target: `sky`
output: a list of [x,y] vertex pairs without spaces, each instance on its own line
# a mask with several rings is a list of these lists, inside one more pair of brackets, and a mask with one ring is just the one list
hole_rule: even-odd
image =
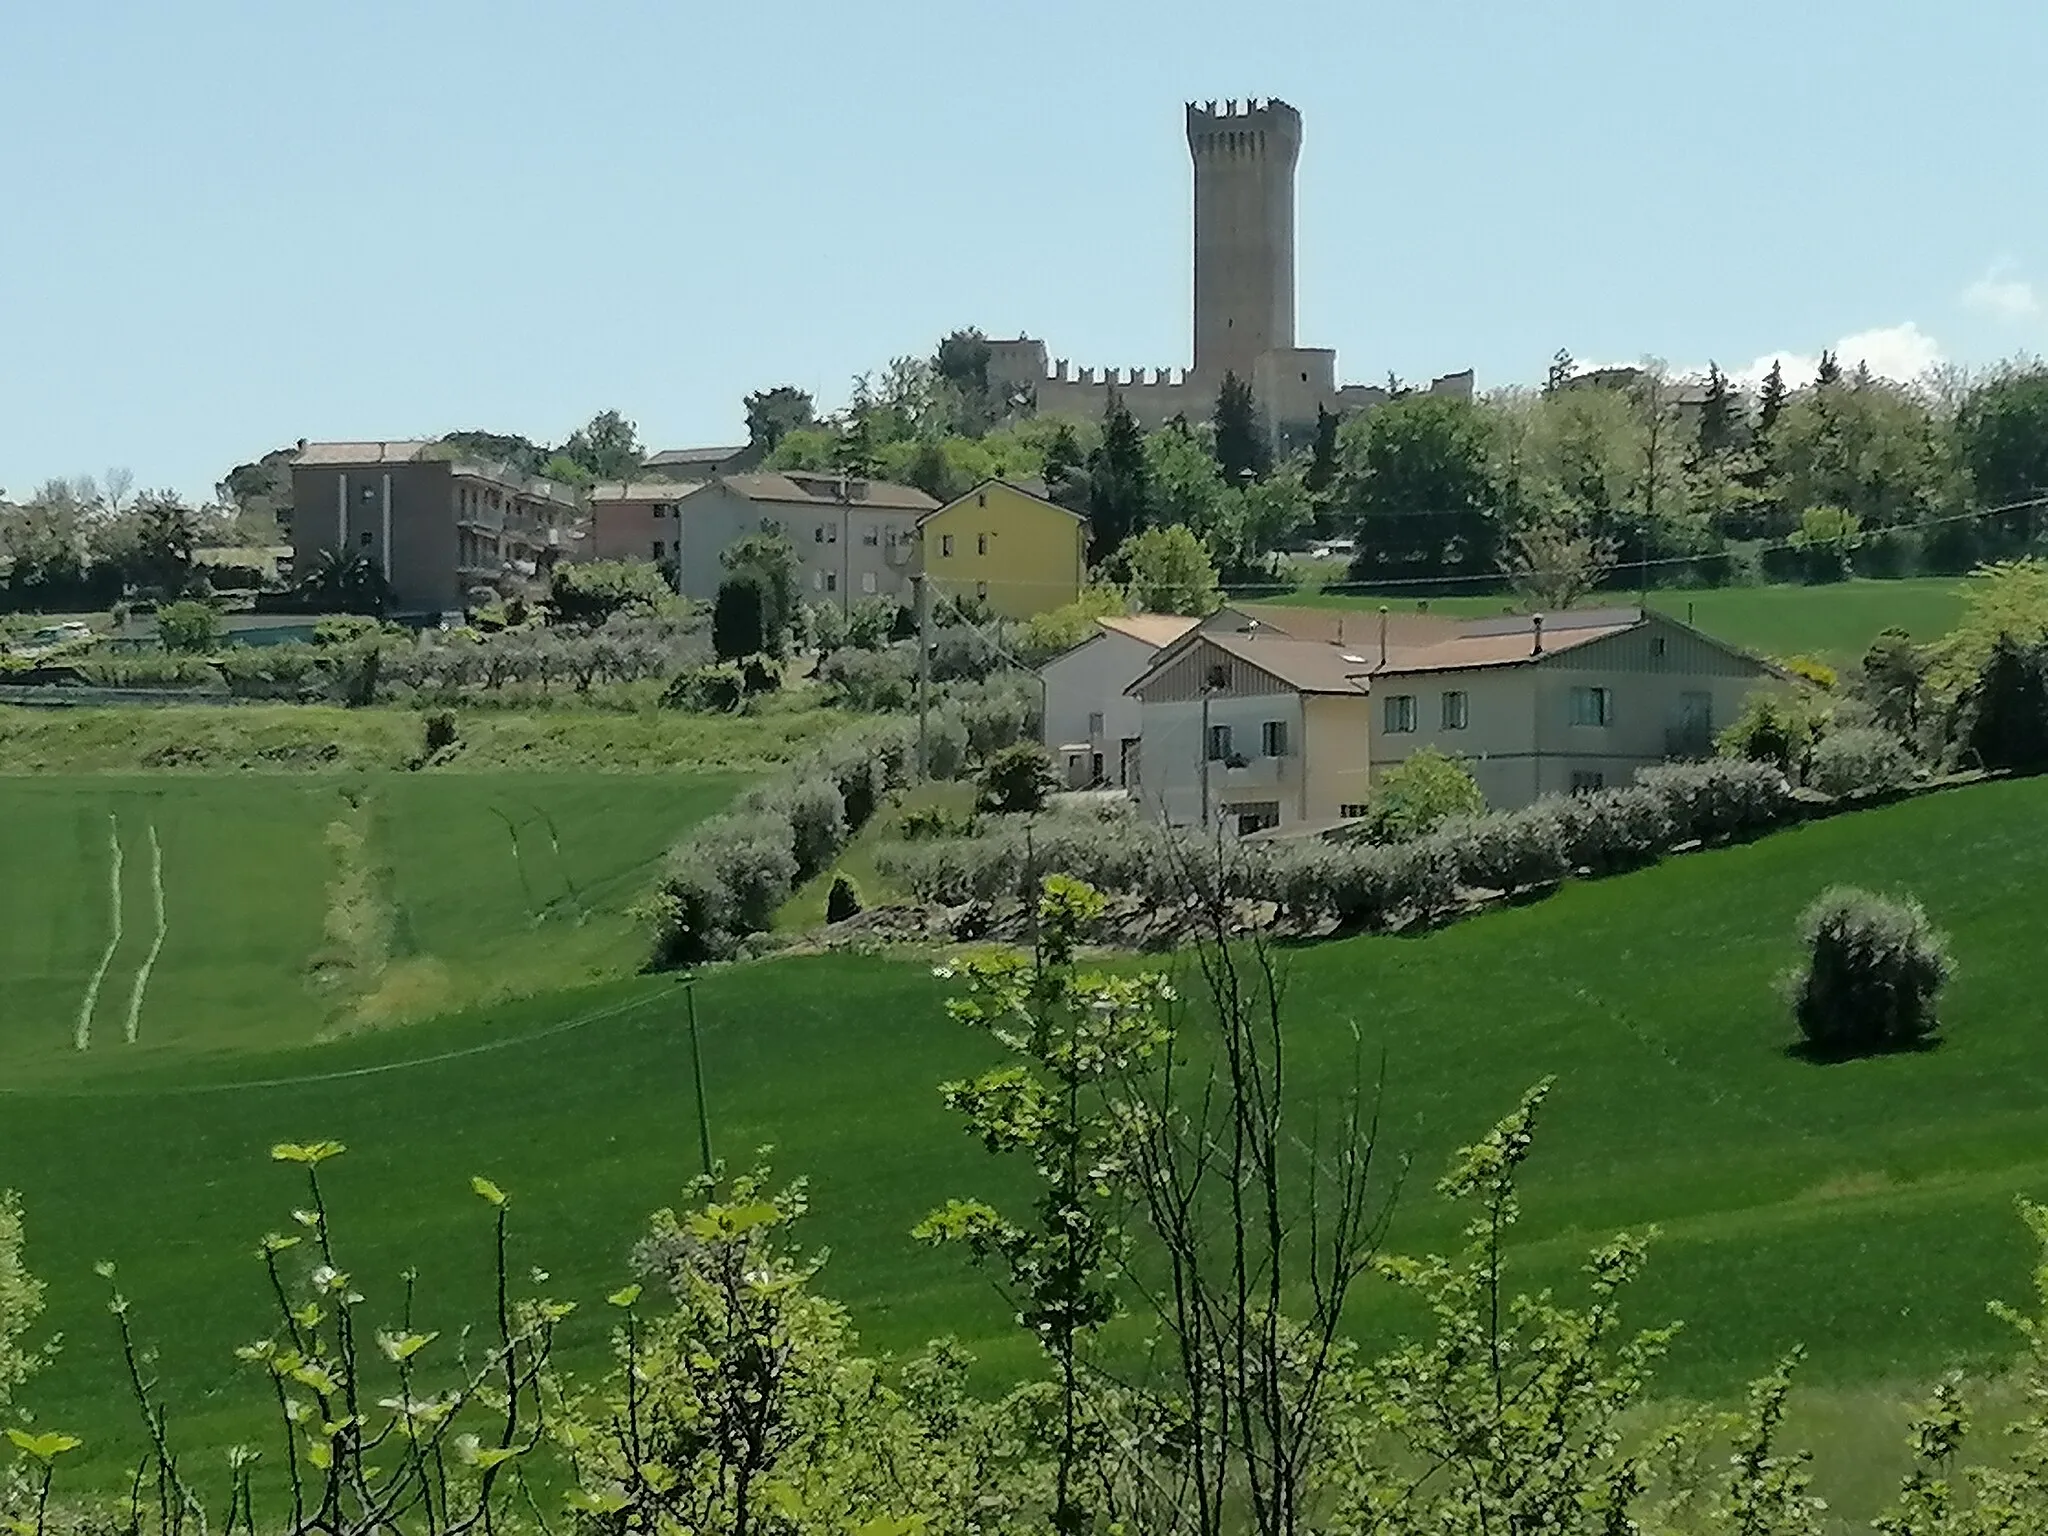
[[1658,358],[1752,376],[1781,354],[1795,375],[1825,346],[1891,376],[2048,350],[2048,202],[2039,195],[2039,62],[2048,56],[2048,7],[2025,0],[1734,0],[1682,9],[1624,0],[1461,0],[1460,4],[871,0],[867,4],[498,0],[118,0],[38,6],[0,0],[0,492],[24,496],[45,478],[127,468],[139,484],[205,498],[228,467],[300,438],[385,439],[483,427],[557,441],[600,408],[621,408],[654,448],[743,441],[743,394],[787,381],[841,406],[853,379],[960,326],[1039,337],[1078,366],[1182,366],[1190,359],[1190,173],[1182,115],[1185,101],[1279,96],[1305,118],[1298,188],[1298,342],[1336,348],[1345,380],[1422,379],[1470,366],[1482,388],[1537,381],[1560,346],[1589,363]]

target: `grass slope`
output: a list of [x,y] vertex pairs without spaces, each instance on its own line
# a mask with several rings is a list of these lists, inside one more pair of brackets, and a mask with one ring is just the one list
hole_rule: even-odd
[[[720,775],[389,775],[351,776],[0,778],[0,973],[8,987],[0,1024],[0,1072],[15,1082],[129,1068],[160,1053],[260,1049],[308,1043],[326,1034],[417,1019],[465,1003],[619,974],[638,963],[641,939],[626,911],[675,837],[728,800],[739,780]],[[120,844],[119,933],[115,929],[114,845]],[[163,906],[160,944],[154,869],[160,860]]]
[[[1663,1389],[1724,1395],[1796,1340],[1810,1348],[1809,1380],[1851,1390],[1999,1357],[2007,1341],[1983,1303],[2023,1291],[2030,1255],[2010,1205],[2015,1192],[2048,1193],[2048,1068],[2042,1065],[2036,926],[2048,894],[2048,780],[1982,786],[1857,814],[1556,895],[1426,936],[1356,939],[1291,953],[1292,1079],[1307,1101],[1326,1101],[1353,1061],[1353,1031],[1388,1064],[1387,1149],[1413,1159],[1393,1237],[1399,1247],[1454,1242],[1454,1223],[1427,1192],[1444,1159],[1546,1073],[1559,1080],[1528,1182],[1520,1277],[1571,1288],[1586,1244],[1620,1227],[1662,1227],[1634,1319],[1687,1321]],[[618,1279],[644,1211],[671,1199],[694,1165],[695,1124],[677,984],[642,978],[330,1046],[208,1060],[167,1057],[113,1077],[89,1068],[0,1100],[0,1185],[20,1186],[66,1354],[35,1391],[45,1419],[122,1450],[130,1443],[90,1263],[114,1256],[200,1444],[255,1434],[254,1395],[225,1394],[233,1349],[260,1326],[251,1239],[282,1223],[299,1190],[262,1156],[271,1141],[333,1136],[352,1144],[332,1180],[352,1271],[366,1290],[389,1296],[402,1267],[419,1266],[428,1326],[451,1326],[483,1302],[484,1215],[465,1187],[481,1171],[514,1193],[520,1263],[547,1266],[553,1290],[590,1301]],[[1027,1358],[998,1300],[951,1255],[918,1250],[906,1234],[920,1214],[950,1194],[1003,1194],[1006,1185],[940,1107],[934,1085],[981,1060],[981,1044],[942,1015],[942,985],[911,961],[834,955],[719,970],[698,983],[716,1146],[736,1160],[771,1142],[779,1169],[813,1179],[813,1237],[834,1250],[826,1283],[884,1348],[956,1331],[1001,1371]],[[1793,916],[1822,886],[1841,879],[1917,893],[1952,935],[1960,970],[1947,1007],[1950,1041],[1930,1054],[1821,1068],[1791,1059],[1775,978],[1793,959]],[[1360,1333],[1380,1338],[1400,1321],[1383,1290],[1369,1287],[1357,1311]],[[596,1360],[598,1320],[583,1317],[563,1340],[572,1363]]]
[[[1902,627],[1923,643],[1950,630],[1962,613],[1962,584],[1957,578],[1931,577],[1896,580],[1855,580],[1827,586],[1777,586],[1651,591],[1650,605],[1732,644],[1773,657],[1808,655],[1826,659],[1838,667],[1854,667],[1876,634],[1888,627]],[[1397,612],[1415,611],[1417,598],[1347,593],[1312,593],[1274,600],[1282,604],[1377,611],[1382,604]],[[1441,597],[1427,600],[1430,611],[1463,616],[1496,615],[1515,606],[1513,597],[1498,594],[1484,597]],[[1616,591],[1588,601],[1634,603],[1634,591]]]

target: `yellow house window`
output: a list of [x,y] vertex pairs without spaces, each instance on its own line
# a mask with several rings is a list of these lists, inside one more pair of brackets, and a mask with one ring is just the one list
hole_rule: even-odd
[[989,588],[987,581],[977,582],[977,590],[976,594],[978,599],[984,599],[988,598]]
[[943,534],[941,540],[941,557],[951,557],[953,554],[954,536],[950,534]]
[[988,552],[989,534],[982,533],[977,536],[977,555],[986,556]]

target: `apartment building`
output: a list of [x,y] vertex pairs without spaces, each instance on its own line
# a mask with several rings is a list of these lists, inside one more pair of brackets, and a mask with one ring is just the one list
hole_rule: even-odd
[[682,592],[704,602],[714,599],[725,572],[720,557],[734,541],[765,530],[786,537],[795,552],[799,590],[807,603],[832,603],[844,609],[867,598],[882,597],[903,603],[909,600],[920,518],[939,507],[935,499],[911,486],[826,474],[793,471],[725,475],[700,487],[681,500]]
[[681,558],[683,505],[702,485],[663,480],[599,483],[587,491],[588,525],[582,553],[589,559],[614,561],[625,560],[650,561],[672,572]]
[[461,458],[444,443],[418,440],[301,443],[293,459],[293,569],[303,577],[330,553],[371,559],[386,579],[394,613],[407,616],[458,613],[495,594],[501,582],[534,580],[572,547],[582,514],[582,500],[569,488]]

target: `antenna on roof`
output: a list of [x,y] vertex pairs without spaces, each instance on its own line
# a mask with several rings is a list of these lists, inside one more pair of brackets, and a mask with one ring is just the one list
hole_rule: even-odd
[[1543,630],[1544,618],[1541,613],[1534,613],[1532,617],[1532,629],[1533,641],[1531,655],[1536,656],[1543,654]]

